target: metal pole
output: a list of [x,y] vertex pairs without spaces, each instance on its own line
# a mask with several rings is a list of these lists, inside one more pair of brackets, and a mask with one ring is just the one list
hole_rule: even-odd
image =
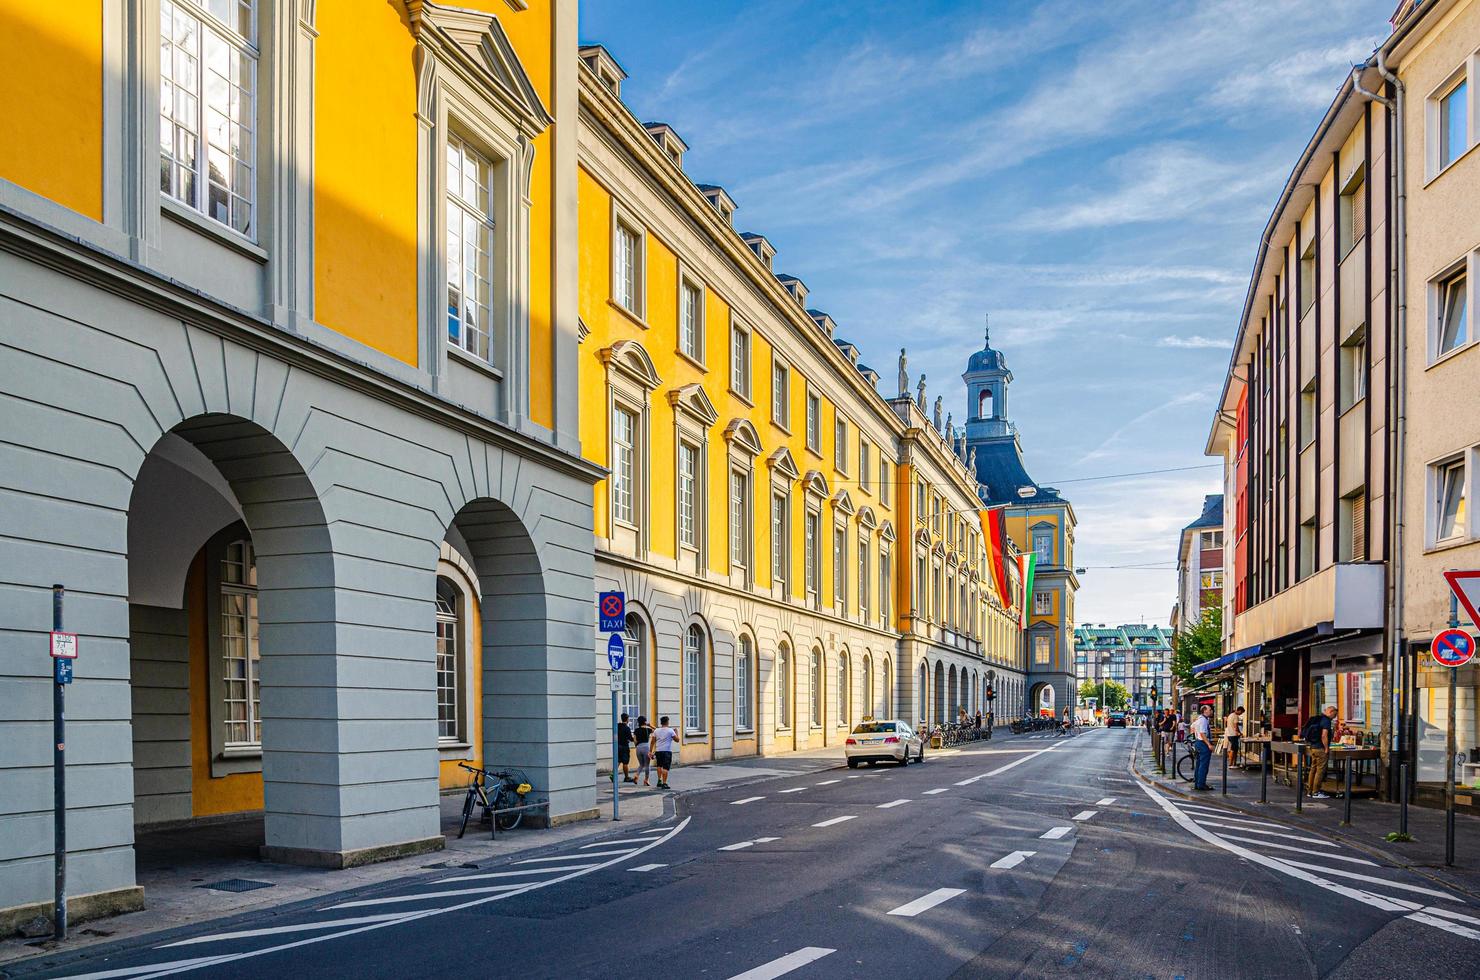
[[[1454,863],[1455,827],[1455,780],[1454,776],[1456,751],[1456,669],[1451,667],[1448,671],[1448,686],[1445,794],[1445,867],[1452,867]],[[1459,628],[1457,595],[1451,591],[1449,624],[1451,628]]]
[[1271,762],[1271,742],[1265,742],[1262,747],[1261,760],[1261,790],[1259,803],[1263,804],[1267,804],[1267,791],[1268,775]]
[[[54,821],[54,938],[59,941],[66,939],[67,923],[66,872],[66,791],[65,766],[65,687],[57,673],[59,661],[53,660]],[[62,584],[53,584],[53,631],[61,632],[64,624],[63,609],[65,590]]]
[[612,745],[613,822],[620,821],[619,809],[620,786],[618,776],[618,754],[619,750],[617,734],[618,730],[618,692],[614,673],[611,693]]
[[1221,795],[1226,796],[1228,791],[1227,787],[1228,773],[1228,754],[1229,750],[1226,746],[1225,749],[1221,754],[1222,758],[1222,780]]
[[1344,765],[1345,773],[1344,778],[1345,786],[1344,817],[1342,823],[1344,825],[1351,825],[1352,789],[1352,759],[1346,759]]
[[1409,796],[1408,763],[1405,759],[1400,764],[1400,833],[1406,836],[1408,832],[1408,800]]
[[1296,790],[1295,813],[1303,813],[1303,804],[1305,773],[1305,764],[1306,746],[1299,743],[1296,747],[1297,763],[1297,783]]

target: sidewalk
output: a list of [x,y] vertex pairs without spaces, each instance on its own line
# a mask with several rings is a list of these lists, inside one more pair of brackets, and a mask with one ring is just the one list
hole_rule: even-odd
[[[1408,831],[1414,839],[1407,843],[1385,841],[1385,835],[1399,829],[1399,805],[1358,797],[1352,800],[1352,825],[1343,827],[1344,799],[1335,795],[1329,800],[1304,799],[1302,813],[1295,813],[1295,790],[1269,777],[1266,804],[1260,804],[1260,772],[1229,768],[1227,796],[1221,793],[1221,762],[1215,754],[1208,778],[1214,792],[1191,792],[1191,783],[1169,775],[1158,775],[1149,739],[1144,733],[1138,735],[1131,762],[1134,774],[1161,792],[1210,805],[1226,806],[1257,817],[1312,832],[1351,846],[1390,866],[1409,870],[1480,900],[1480,819],[1465,815],[1456,815],[1455,866],[1444,867],[1445,833],[1444,810],[1409,805]],[[1327,792],[1333,782],[1328,776]]]
[[463,794],[441,796],[441,828],[447,837],[445,851],[349,869],[329,870],[263,862],[256,855],[264,836],[261,816],[181,829],[139,832],[136,839],[136,879],[145,890],[145,910],[71,925],[67,942],[58,945],[47,938],[33,939],[17,936],[0,940],[0,965],[61,948],[69,950],[304,901],[437,868],[467,866],[519,857],[634,829],[674,815],[677,800],[692,793],[836,767],[844,763],[841,747],[778,757],[742,759],[675,767],[670,776],[672,792],[626,785],[621,792],[620,823],[612,822],[612,783],[608,775],[597,778],[599,818],[546,829],[517,828],[491,839],[488,826],[470,822],[465,838],[457,839]]

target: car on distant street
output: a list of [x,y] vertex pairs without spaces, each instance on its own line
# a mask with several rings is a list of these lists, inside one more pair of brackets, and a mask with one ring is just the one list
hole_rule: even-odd
[[849,768],[856,768],[862,762],[874,763],[888,761],[904,766],[911,761],[924,762],[924,738],[907,723],[898,719],[864,721],[857,725],[847,737],[845,745],[845,756]]
[[1127,717],[1125,711],[1110,711],[1106,717],[1106,727],[1119,727],[1124,728],[1128,727]]

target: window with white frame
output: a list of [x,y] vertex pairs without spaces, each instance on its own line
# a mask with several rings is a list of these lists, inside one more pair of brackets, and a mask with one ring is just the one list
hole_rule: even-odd
[[1339,411],[1343,412],[1360,402],[1366,395],[1366,339],[1364,329],[1360,329],[1339,349],[1338,382]]
[[790,369],[779,357],[773,355],[772,390],[772,421],[779,426],[789,429],[790,424],[789,417],[790,398],[789,391]]
[[1432,538],[1435,544],[1464,539],[1467,535],[1467,470],[1465,456],[1461,454],[1430,466]]
[[917,677],[917,686],[918,690],[917,707],[919,719],[923,722],[928,714],[928,673],[926,665],[922,663],[918,668]]
[[705,678],[704,633],[701,627],[694,623],[686,630],[684,644],[684,723],[687,732],[703,732],[704,720]]
[[679,326],[680,352],[697,362],[703,361],[703,337],[704,303],[702,287],[686,277],[681,279],[680,290]]
[[847,594],[847,532],[841,525],[835,528],[833,539],[834,603],[839,612],[846,614]]
[[1223,546],[1223,534],[1222,530],[1200,531],[1200,541],[1199,546],[1201,550],[1210,550],[1221,549]]
[[821,409],[820,396],[809,390],[806,397],[806,448],[820,455],[820,423]]
[[731,469],[729,484],[729,534],[731,563],[733,567],[743,569],[750,568],[749,547],[751,537],[749,533],[749,473],[740,469]]
[[455,134],[447,140],[447,193],[446,292],[448,343],[483,361],[491,358],[493,294],[494,232],[493,198],[491,182],[492,163]]
[[891,545],[886,542],[881,545],[879,560],[879,603],[881,618],[884,623],[888,624],[892,614],[891,557]]
[[252,0],[160,0],[160,190],[165,196],[247,237],[255,238],[256,105],[258,60],[256,3]]
[[1048,591],[1039,591],[1034,593],[1034,600],[1033,611],[1035,615],[1052,615],[1052,593]]
[[613,515],[616,520],[631,524],[635,524],[635,496],[637,437],[638,424],[636,414],[619,406],[613,413],[612,486]]
[[773,493],[772,498],[771,525],[771,553],[773,582],[784,587],[789,579],[790,558],[789,549],[790,542],[789,521],[789,495],[782,493]]
[[228,746],[261,745],[260,692],[260,653],[258,637],[258,591],[254,549],[250,539],[241,539],[226,544],[219,565],[221,618],[220,629],[222,658],[224,739]]
[[734,393],[749,400],[751,392],[751,335],[749,330],[737,322],[732,328],[731,345],[731,388]]
[[462,605],[460,592],[450,579],[439,575],[436,584],[435,612],[438,731],[439,739],[445,741],[456,741],[460,739],[460,700],[462,647],[460,613]]
[[1223,572],[1220,570],[1212,570],[1200,572],[1200,589],[1218,589],[1222,587],[1223,583]]
[[1033,661],[1035,665],[1046,665],[1051,663],[1052,657],[1052,637],[1047,634],[1035,634],[1032,639],[1033,653]]
[[881,455],[879,466],[879,493],[880,499],[886,506],[890,504],[891,492],[890,478],[891,480],[889,461]]
[[643,674],[645,666],[646,627],[640,617],[630,612],[625,618],[624,642],[625,648],[625,659],[618,677],[619,685],[619,713],[625,712],[633,719],[645,714]]
[[869,537],[867,532],[861,532],[859,537],[857,563],[858,596],[859,616],[864,622],[869,618],[870,604],[870,568],[871,556],[869,552]]
[[1457,270],[1432,284],[1430,289],[1431,305],[1435,312],[1432,330],[1434,357],[1441,356],[1468,343],[1469,339],[1467,308],[1468,303],[1467,270],[1462,266]]
[[822,726],[823,712],[823,659],[821,650],[814,648],[811,658],[810,683],[810,722],[812,727],[817,728]]
[[792,665],[789,645],[784,641],[778,645],[775,666],[775,688],[777,699],[776,709],[777,713],[776,724],[778,728],[790,728],[792,720],[791,712]]
[[851,711],[852,703],[848,660],[847,655],[840,656],[838,671],[838,727],[851,727]]
[[805,517],[804,530],[804,565],[805,587],[810,599],[815,602],[820,594],[819,556],[818,551],[820,544],[820,514],[809,509]]
[[848,473],[847,454],[847,423],[842,417],[835,418],[834,455],[834,464],[837,471],[844,474]]
[[1456,81],[1433,101],[1438,111],[1433,118],[1436,130],[1431,136],[1435,141],[1437,171],[1441,171],[1465,154],[1470,147],[1468,81],[1462,72]]
[[860,488],[866,492],[871,492],[871,454],[872,446],[860,436],[859,445],[859,463],[858,476]]
[[698,542],[697,519],[698,515],[699,453],[698,448],[686,442],[679,441],[678,477],[679,537],[681,545],[697,548]]
[[753,705],[754,651],[753,643],[748,635],[742,634],[739,639],[736,661],[736,728],[741,731],[749,731],[754,729]]
[[1053,532],[1048,530],[1038,530],[1032,534],[1033,548],[1038,557],[1038,562],[1042,565],[1052,565],[1053,551]]
[[635,225],[620,217],[615,222],[613,249],[613,278],[612,289],[614,302],[639,318],[642,314],[641,304],[643,271],[643,234]]

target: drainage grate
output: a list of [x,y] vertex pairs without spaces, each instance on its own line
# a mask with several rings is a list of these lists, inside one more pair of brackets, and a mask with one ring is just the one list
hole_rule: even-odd
[[235,893],[246,892],[259,889],[274,887],[274,883],[235,878],[197,886],[197,887]]

